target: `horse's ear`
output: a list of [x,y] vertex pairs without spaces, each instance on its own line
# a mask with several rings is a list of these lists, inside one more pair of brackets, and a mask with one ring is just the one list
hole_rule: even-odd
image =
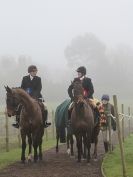
[[6,90],[8,93],[12,93],[12,89],[10,87],[6,86],[4,86]]

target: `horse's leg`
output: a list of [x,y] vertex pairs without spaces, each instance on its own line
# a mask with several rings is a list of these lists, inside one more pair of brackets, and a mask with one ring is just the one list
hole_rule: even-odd
[[28,136],[28,139],[29,148],[28,157],[28,162],[30,162],[32,158],[32,138],[30,133]]
[[94,151],[93,155],[96,160],[97,158],[97,149],[98,141],[98,137],[95,137],[94,142]]
[[70,137],[71,149],[71,156],[75,155],[74,154],[73,147],[74,140],[73,139],[73,135],[71,133]]
[[25,156],[26,142],[26,136],[25,132],[21,130],[21,134],[22,144],[22,148],[21,159],[22,163],[25,163]]
[[91,162],[90,161],[90,155],[91,141],[91,133],[89,132],[87,133],[86,146],[88,151],[87,158],[87,163]]
[[41,136],[39,143],[39,160],[42,160],[42,138]]
[[58,146],[59,140],[59,131],[56,127],[56,154],[59,150]]
[[34,162],[37,162],[38,158],[38,154],[37,150],[39,143],[37,134],[36,132],[34,136],[33,134],[33,140],[34,154]]
[[83,158],[86,159],[86,145],[87,141],[86,132],[83,136],[83,145],[84,149],[83,154]]
[[80,134],[76,135],[77,146],[78,152],[78,162],[81,162],[81,152],[82,142],[82,138]]
[[69,143],[70,139],[70,135],[67,130],[67,152],[69,156],[70,152],[70,147]]
[[96,134],[94,137],[94,154],[93,155],[96,160],[97,158],[97,150],[98,140],[98,136],[100,131],[100,127],[97,127]]

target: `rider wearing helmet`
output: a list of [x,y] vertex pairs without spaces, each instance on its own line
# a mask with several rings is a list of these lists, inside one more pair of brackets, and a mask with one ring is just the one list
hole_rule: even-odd
[[84,98],[88,100],[91,99],[93,99],[93,95],[94,91],[93,85],[90,78],[86,77],[86,68],[84,66],[80,66],[76,71],[77,71],[78,77],[76,78],[74,78],[73,82],[71,84],[68,89],[68,94],[71,99],[72,103],[70,105],[68,109],[68,120],[72,119],[71,118],[71,113],[74,105],[73,102],[73,83],[78,80],[79,81],[83,82],[82,83],[83,91]]
[[[41,94],[42,85],[41,80],[41,78],[37,76],[37,71],[38,71],[36,66],[35,65],[31,65],[28,67],[28,71],[29,75],[23,77],[21,85],[21,88],[25,90],[29,95],[35,99],[39,100],[39,102],[44,102],[44,100]],[[45,105],[44,105],[40,103],[40,105],[42,112],[42,116],[44,120],[45,118],[44,122],[44,126],[45,128],[49,126],[50,124],[51,126],[51,123],[47,123],[47,116],[48,112]],[[16,117],[16,123],[12,125],[16,128],[20,127],[19,126],[19,120],[21,108],[21,106],[19,106],[18,109],[18,115]]]
[[21,88],[25,90],[26,92],[30,94],[30,96],[31,96],[36,99],[38,99],[42,98],[42,96],[40,92],[41,92],[42,87],[41,78],[35,75],[37,75],[37,67],[35,65],[31,65],[28,67],[28,71],[29,75],[23,77],[21,85]]
[[[77,71],[78,77],[74,79],[73,83],[74,82],[78,79],[82,82],[82,84],[84,91],[84,97],[87,98],[93,98],[94,89],[93,86],[92,82],[90,78],[86,77],[86,68],[84,66],[80,66],[76,71]],[[68,93],[71,99],[73,100],[73,94],[72,92],[73,88],[73,84],[71,84],[68,89]]]

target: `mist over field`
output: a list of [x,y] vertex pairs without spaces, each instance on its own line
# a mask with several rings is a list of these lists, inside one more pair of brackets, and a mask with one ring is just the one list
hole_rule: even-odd
[[85,66],[87,69],[87,76],[91,78],[95,89],[94,97],[100,98],[104,93],[109,94],[112,99],[112,94],[116,94],[121,102],[132,105],[133,95],[132,97],[133,83],[133,67],[133,27],[132,20],[133,12],[132,10],[133,2],[129,0],[119,0],[117,1],[113,0],[109,2],[105,0],[83,1],[79,0],[67,1],[63,1],[59,0],[55,1],[30,0],[28,1],[24,0],[20,2],[16,0],[5,0],[0,3],[0,19],[1,23],[0,34],[0,96],[1,104],[3,104],[5,99],[5,94],[4,85],[8,85],[11,87],[18,87],[21,83],[22,77],[27,74],[27,67],[32,64],[36,65],[38,69],[38,74],[42,79],[43,87],[42,92],[47,103],[48,102],[60,102],[67,98],[68,98],[67,89],[73,78],[77,76],[76,69],[80,66]]

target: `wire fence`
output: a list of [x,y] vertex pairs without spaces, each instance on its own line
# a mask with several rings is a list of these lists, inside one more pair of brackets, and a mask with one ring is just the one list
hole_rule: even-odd
[[[122,167],[122,171],[123,177],[127,177],[126,172],[127,169],[126,168],[125,156],[124,152],[124,148],[123,144],[126,137],[133,133],[133,116],[131,112],[131,107],[128,107],[127,114],[125,113],[124,108],[124,104],[121,105],[121,110],[118,110],[117,96],[115,95],[113,95],[114,106],[115,110],[115,116],[114,116],[111,114],[108,115],[110,120],[112,118],[116,121],[117,129],[116,133],[115,134],[115,142],[117,142],[118,143],[120,148],[120,152]],[[112,146],[114,142],[113,141],[113,137],[111,135],[111,123],[109,123],[109,135],[110,133],[109,140],[109,149],[111,153],[113,151]],[[110,121],[108,121],[110,122],[112,121]]]
[[[13,148],[16,148],[21,146],[21,138],[19,129],[13,127],[12,124],[15,120],[15,117],[8,117],[5,110],[3,109],[1,109],[0,116],[0,152],[8,151]],[[46,129],[45,128],[44,136],[43,138],[47,141],[53,139],[55,139],[55,128],[54,115],[54,111],[52,110],[50,110],[48,116],[49,121],[52,123],[51,126]]]

